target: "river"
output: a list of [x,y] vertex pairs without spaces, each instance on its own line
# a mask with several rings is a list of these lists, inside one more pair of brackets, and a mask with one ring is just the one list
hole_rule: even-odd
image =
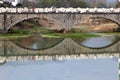
[[117,36],[113,36],[85,38],[47,38],[37,35],[35,36],[13,40],[0,40],[0,80],[117,80],[119,79],[118,72],[118,59],[120,51],[120,40]]

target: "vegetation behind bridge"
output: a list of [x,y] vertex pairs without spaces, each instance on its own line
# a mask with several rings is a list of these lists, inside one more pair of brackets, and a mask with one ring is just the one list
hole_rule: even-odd
[[23,5],[25,6],[40,7],[44,7],[42,8],[49,7],[72,7],[76,8],[79,7],[83,8],[90,7],[100,7],[98,8],[106,7],[104,8],[109,7],[114,7],[114,6],[116,3],[116,1],[112,2],[108,0],[37,0],[32,3],[30,1],[26,0],[24,0]]

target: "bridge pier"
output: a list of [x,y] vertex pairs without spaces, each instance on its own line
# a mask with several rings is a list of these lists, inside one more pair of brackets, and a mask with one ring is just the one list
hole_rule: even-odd
[[63,33],[67,33],[72,31],[73,27],[72,25],[66,26],[68,25],[63,25],[64,30]]
[[6,26],[7,14],[5,13],[3,14],[4,16],[3,20],[4,19],[3,27],[3,31],[6,31]]
[[[60,19],[59,20],[55,19],[54,21],[59,22],[60,23],[64,30],[64,32],[68,32],[72,31],[73,27],[77,22],[81,20],[81,17],[80,16],[82,15],[78,14],[72,14],[68,13],[70,14],[59,14]],[[52,17],[51,16],[51,18],[52,18]]]
[[9,30],[6,29],[7,26],[6,25],[7,18],[7,14],[5,13],[1,14],[0,15],[0,33],[5,33]]
[[1,21],[3,22],[0,22],[1,24],[1,28],[0,33],[4,33],[2,34],[8,33],[7,27],[6,22],[7,24],[7,13],[3,13],[2,17],[0,17],[2,20]]

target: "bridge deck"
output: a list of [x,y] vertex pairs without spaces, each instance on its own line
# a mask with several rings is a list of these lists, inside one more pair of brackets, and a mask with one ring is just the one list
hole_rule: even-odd
[[87,12],[83,13],[77,12],[71,13],[73,12],[58,12],[60,13],[52,12],[36,12],[38,13],[34,12],[20,12],[22,13],[16,12],[4,12],[0,13],[1,14],[120,14],[120,12],[113,12],[111,13],[107,12],[109,13],[99,12]]

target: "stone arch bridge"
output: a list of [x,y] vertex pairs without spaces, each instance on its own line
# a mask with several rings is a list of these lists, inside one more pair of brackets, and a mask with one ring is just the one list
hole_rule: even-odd
[[89,13],[10,13],[4,12],[6,13],[0,13],[0,29],[4,31],[8,31],[10,28],[18,23],[23,22],[21,21],[26,20],[34,18],[42,18],[40,17],[44,18],[49,19],[47,20],[53,21],[57,23],[63,27],[63,29],[65,29],[67,31],[71,30],[75,24],[76,24],[81,21],[82,21],[83,17],[87,17],[85,16],[92,18],[103,18],[108,19],[114,22],[119,25],[120,25],[120,14],[118,13],[103,13],[105,12],[99,13],[94,12],[92,13],[87,12]]

